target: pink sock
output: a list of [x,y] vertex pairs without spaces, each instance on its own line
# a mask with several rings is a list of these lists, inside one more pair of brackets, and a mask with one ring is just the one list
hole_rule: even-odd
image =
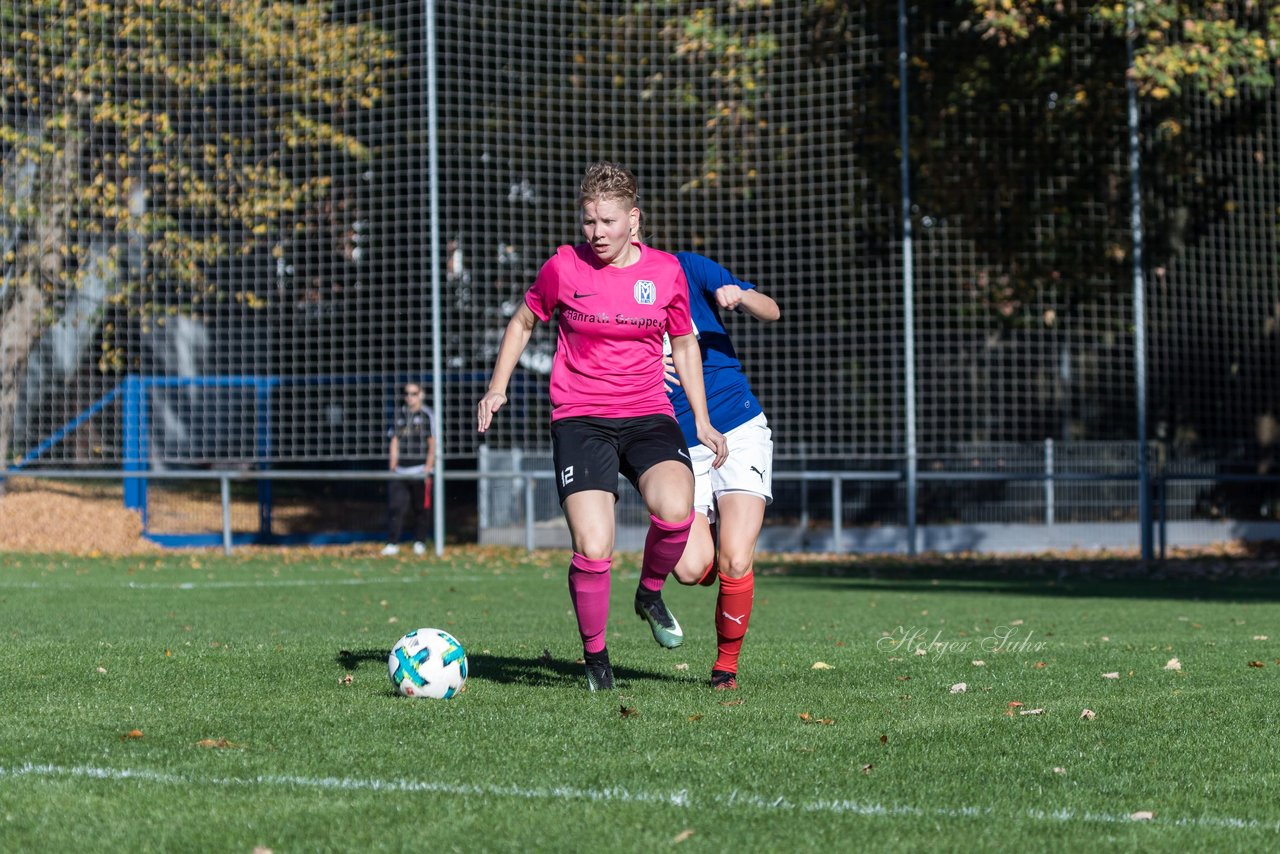
[[754,591],[754,573],[750,572],[741,579],[720,575],[720,590],[717,598],[715,622],[717,633],[717,657],[713,669],[736,673],[738,669],[738,660],[744,637],[747,631],[753,605]]
[[651,525],[646,538],[639,585],[648,591],[660,591],[667,577],[674,569],[684,551],[694,518],[694,511],[691,510],[687,518],[678,523],[668,523],[651,514]]
[[569,589],[585,651],[592,653],[601,651],[606,645],[605,636],[609,607],[611,558],[599,559],[589,559],[575,552],[571,558],[568,577]]

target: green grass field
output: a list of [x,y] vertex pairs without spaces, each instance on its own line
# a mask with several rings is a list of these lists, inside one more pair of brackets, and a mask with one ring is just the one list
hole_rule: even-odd
[[[1275,850],[1280,840],[1280,580],[1264,571],[1245,581],[1191,568],[1185,580],[1106,580],[1026,563],[762,560],[739,692],[712,692],[706,683],[714,653],[713,590],[668,585],[667,600],[684,625],[687,643],[673,652],[659,648],[629,606],[638,571],[631,555],[616,560],[609,644],[621,688],[604,694],[587,693],[565,581],[566,554],[469,549],[442,560],[338,555],[298,550],[224,556],[201,552],[127,558],[0,554],[0,851],[128,851],[603,850],[762,851],[819,850]],[[465,692],[453,701],[409,700],[392,694],[385,655],[400,634],[423,625],[448,629],[467,646],[471,675]]]

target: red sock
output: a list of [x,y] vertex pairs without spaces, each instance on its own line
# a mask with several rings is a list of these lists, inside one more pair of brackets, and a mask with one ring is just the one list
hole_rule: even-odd
[[748,626],[753,605],[754,589],[754,573],[750,572],[743,577],[735,579],[721,573],[719,592],[717,598],[715,619],[718,655],[713,669],[737,673],[739,655]]
[[575,552],[572,556],[569,569],[569,588],[585,652],[599,652],[606,646],[605,636],[609,607],[610,577],[611,558],[593,560]]
[[667,577],[674,569],[683,554],[694,518],[694,511],[691,510],[687,518],[680,522],[668,523],[651,514],[651,525],[647,535],[642,561],[641,575],[639,586],[650,591],[660,591]]

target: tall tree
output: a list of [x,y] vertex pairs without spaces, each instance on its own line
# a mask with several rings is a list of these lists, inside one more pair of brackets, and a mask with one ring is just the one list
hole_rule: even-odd
[[99,367],[103,372],[126,372],[135,356],[121,339],[121,325],[158,326],[177,314],[199,313],[207,304],[233,300],[255,308],[263,303],[259,293],[221,288],[211,270],[220,262],[265,250],[279,256],[284,239],[306,229],[308,217],[330,192],[335,163],[369,158],[367,145],[338,129],[342,114],[371,107],[382,95],[384,69],[395,58],[388,38],[372,25],[333,21],[328,2],[296,3],[267,0],[30,0],[0,5],[0,293],[0,459],[8,465],[19,381],[35,343],[81,286],[90,257],[104,257],[112,270]]

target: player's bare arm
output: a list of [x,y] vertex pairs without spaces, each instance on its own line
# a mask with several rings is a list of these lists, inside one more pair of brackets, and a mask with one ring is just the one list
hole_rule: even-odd
[[486,432],[491,424],[493,416],[507,401],[506,389],[520,357],[528,343],[537,322],[537,317],[527,305],[521,304],[509,323],[504,333],[488,389],[477,405],[477,428],[480,433]]
[[727,440],[710,422],[706,401],[702,370],[701,356],[696,337],[692,332],[685,335],[671,336],[672,357],[677,373],[682,378],[682,384],[696,423],[699,441],[717,454],[712,466],[718,468],[728,456]]
[[724,285],[715,290],[717,305],[724,310],[740,310],[763,322],[773,322],[780,318],[780,310],[775,300],[754,289],[743,289],[736,285]]

